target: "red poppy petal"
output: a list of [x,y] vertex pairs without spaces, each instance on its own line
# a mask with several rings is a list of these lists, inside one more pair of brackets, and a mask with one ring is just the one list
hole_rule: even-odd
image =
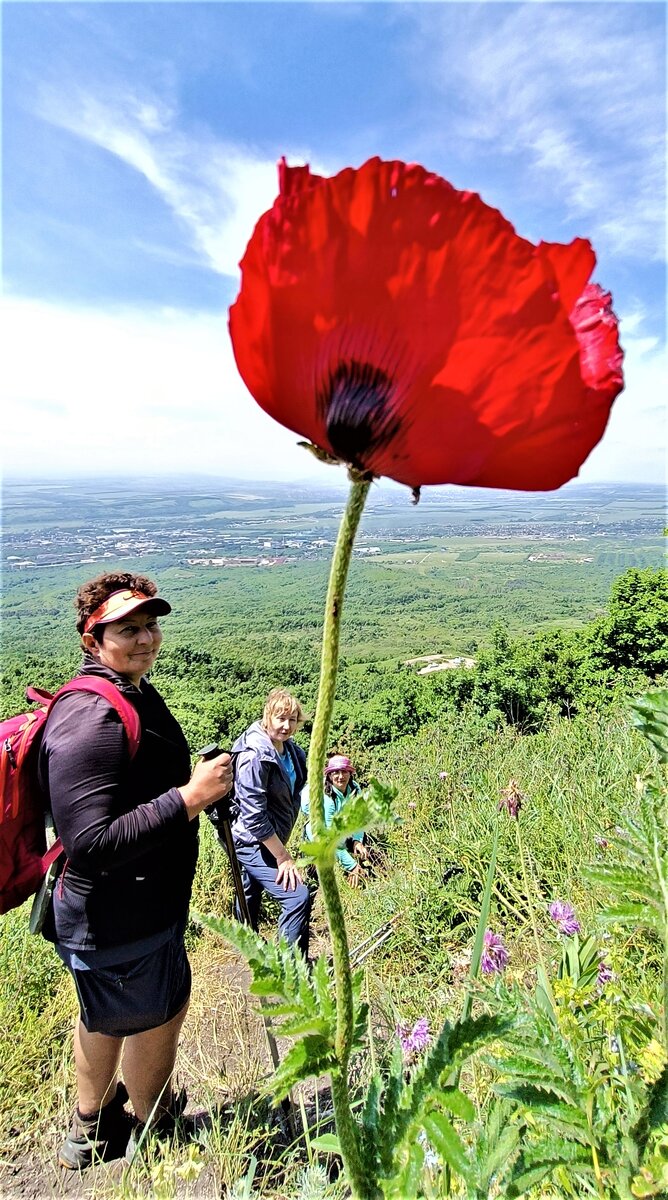
[[348,168],[330,180],[311,175],[307,167],[280,166],[280,193],[271,210],[260,219],[243,259],[241,292],[230,313],[230,329],[238,367],[250,391],[267,413],[338,457],[375,474],[385,474],[410,485],[449,482],[532,489],[553,488],[572,476],[603,432],[610,405],[622,385],[616,320],[603,293],[586,285],[595,260],[589,243],[579,238],[568,246],[544,243],[537,247],[518,236],[507,220],[473,193],[461,192],[420,166],[372,159],[357,170]]
[[565,313],[570,314],[576,302],[590,278],[596,264],[596,257],[589,242],[584,239],[578,238],[568,245],[540,242],[536,250],[543,260],[547,278],[553,277]]
[[612,309],[611,294],[604,292],[598,285],[588,284],[573,307],[570,318],[579,345],[582,379],[589,390],[604,394],[610,405],[623,386],[622,360],[623,355],[618,342],[618,322]]

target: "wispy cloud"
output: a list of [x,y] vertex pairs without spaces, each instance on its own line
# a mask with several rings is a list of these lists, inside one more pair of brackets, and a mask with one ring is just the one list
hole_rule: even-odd
[[[238,146],[222,144],[207,136],[186,136],[179,126],[178,112],[162,100],[127,88],[96,94],[81,89],[61,90],[42,88],[35,109],[43,119],[103,149],[142,175],[152,186],[183,227],[200,260],[220,274],[234,276],[257,217],[272,204],[277,188],[275,161]],[[158,245],[151,247],[153,253],[160,254]],[[173,262],[174,246],[167,252]]]
[[448,136],[461,146],[485,144],[497,158],[512,157],[527,198],[540,204],[558,197],[568,217],[587,218],[589,231],[615,250],[658,258],[662,256],[665,209],[665,87],[664,34],[660,19],[649,23],[647,12],[659,6],[626,4],[482,4],[472,5],[416,6],[415,17],[419,34],[413,48],[422,78],[445,100]]

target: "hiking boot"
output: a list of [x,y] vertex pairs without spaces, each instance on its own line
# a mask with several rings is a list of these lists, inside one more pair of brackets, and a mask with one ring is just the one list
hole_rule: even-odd
[[135,1121],[126,1145],[124,1158],[130,1165],[137,1155],[151,1142],[177,1139],[185,1141],[191,1140],[197,1131],[197,1118],[184,1116],[184,1111],[187,1104],[187,1093],[183,1088],[177,1095],[173,1095],[168,1108],[146,1122]]
[[132,1125],[132,1117],[123,1108],[129,1097],[124,1084],[119,1081],[114,1097],[96,1113],[89,1116],[81,1114],[78,1108],[74,1112],[68,1136],[59,1150],[58,1159],[60,1166],[70,1170],[84,1170],[91,1166],[94,1160],[105,1161],[122,1156]]

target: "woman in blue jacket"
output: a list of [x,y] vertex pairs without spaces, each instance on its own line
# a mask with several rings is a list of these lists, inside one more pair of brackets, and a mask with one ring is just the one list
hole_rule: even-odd
[[232,749],[236,755],[235,778],[235,795],[240,810],[232,825],[232,833],[253,927],[257,927],[263,890],[277,899],[281,907],[278,928],[280,934],[308,955],[311,894],[287,846],[288,841],[300,810],[300,796],[306,780],[306,760],[304,752],[294,741],[292,736],[303,722],[304,716],[300,702],[284,689],[274,689],[267,698],[261,720],[254,723],[237,739]]
[[[325,821],[327,828],[331,825],[334,814],[340,810],[345,800],[351,795],[360,791],[360,786],[354,777],[354,768],[349,758],[344,755],[334,755],[329,759],[325,768],[324,793],[324,803]],[[362,879],[361,863],[368,863],[369,856],[363,831],[357,831],[347,838],[345,843],[336,852],[337,858],[345,874],[346,880],[352,887],[358,887]],[[302,811],[309,815],[308,788],[302,795]],[[308,840],[312,840],[311,826],[309,821],[305,831]]]

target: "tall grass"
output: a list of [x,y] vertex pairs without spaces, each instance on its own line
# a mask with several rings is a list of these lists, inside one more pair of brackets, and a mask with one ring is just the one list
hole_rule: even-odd
[[[388,758],[374,765],[377,775],[398,787],[400,823],[387,835],[392,872],[372,885],[361,904],[355,895],[347,897],[347,914],[356,940],[397,910],[404,911],[396,936],[379,951],[375,964],[383,985],[411,1014],[423,1008],[425,994],[435,1008],[452,989],[444,988],[473,934],[493,838],[494,818],[501,791],[513,777],[528,800],[522,811],[523,834],[531,869],[532,901],[540,914],[554,898],[569,899],[589,923],[602,896],[582,878],[582,865],[602,857],[601,842],[621,811],[636,805],[635,776],[647,763],[647,750],[622,713],[605,720],[596,716],[556,722],[543,732],[526,737],[508,728],[490,737],[463,716],[455,725],[425,728],[415,737],[395,744]],[[518,972],[529,951],[530,919],[512,822],[501,831],[491,921],[508,929]]]

